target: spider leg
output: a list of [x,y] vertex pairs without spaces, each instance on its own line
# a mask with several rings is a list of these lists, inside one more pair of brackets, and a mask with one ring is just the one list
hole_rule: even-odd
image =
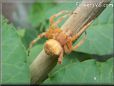
[[64,49],[65,53],[69,53],[69,51],[67,45],[64,45]]
[[69,16],[69,14],[65,14],[65,15],[59,18],[53,25],[56,26],[61,22],[62,22],[63,19]]
[[66,45],[64,45],[64,49],[65,53],[69,54],[70,52],[71,54],[72,48],[72,41],[70,39],[69,43],[68,41]]
[[40,39],[45,36],[45,33],[41,33],[43,34],[40,34],[37,36],[38,37],[31,41],[31,43],[29,45],[28,51],[28,55],[29,57],[30,50],[35,43]]
[[62,50],[58,58],[58,63],[61,64],[62,63],[63,55],[63,50]]
[[[50,27],[52,28],[59,27],[57,25],[65,18],[68,16],[70,16],[72,14],[76,14],[78,13],[71,11],[63,10],[58,13],[52,16],[51,16],[49,20],[50,20]],[[59,18],[57,22],[54,22],[54,18],[58,17],[59,16],[63,14],[65,14],[65,15]]]
[[73,50],[77,49],[77,48],[83,44],[87,37],[86,33],[85,31],[85,35],[80,42],[77,42],[79,43],[75,45],[72,49]]
[[93,21],[92,19],[91,21],[90,21],[82,27],[82,28],[77,34],[72,37],[72,41],[74,41],[84,32]]
[[65,12],[65,15],[61,17],[54,23],[52,24],[57,27],[60,22],[62,22],[63,19],[71,15],[72,14],[76,14],[76,13],[72,11],[69,11]]
[[49,20],[50,20],[50,21],[51,26],[54,22],[54,18],[55,18],[65,13],[68,13],[68,11],[64,10],[62,11],[61,11],[58,13],[52,16],[51,16]]

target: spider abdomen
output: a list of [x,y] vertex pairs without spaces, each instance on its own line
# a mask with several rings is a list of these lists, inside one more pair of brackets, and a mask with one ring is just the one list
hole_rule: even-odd
[[50,40],[47,40],[44,46],[44,48],[45,52],[49,55],[53,56],[57,55],[55,56],[59,56],[61,51],[62,51],[62,46],[61,45],[58,41],[53,39],[48,39]]

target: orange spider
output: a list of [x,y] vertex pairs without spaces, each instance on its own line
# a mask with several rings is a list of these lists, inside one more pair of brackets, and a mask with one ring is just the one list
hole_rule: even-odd
[[[91,23],[92,21],[89,22],[85,24],[82,28],[76,35],[72,36],[71,37],[71,33],[68,34],[58,27],[58,25],[63,19],[64,18],[68,16],[69,12],[67,11],[62,11],[58,13],[52,16],[51,16],[49,20],[50,20],[50,25],[48,31],[45,32],[37,36],[37,38],[32,41],[29,46],[29,51],[30,53],[30,48],[40,39],[43,37],[46,37],[48,39],[44,46],[44,48],[45,52],[49,55],[53,55],[51,56],[55,55],[59,56],[58,59],[58,63],[60,63],[61,65],[62,61],[62,60],[64,52],[68,54],[68,53],[72,53],[70,52],[76,49],[85,41],[86,37],[86,34],[84,37],[77,45],[73,46],[72,45],[73,42],[79,38],[79,37],[86,29]],[[67,14],[61,17],[55,22],[54,23],[54,18],[55,18],[63,14],[65,13]]]

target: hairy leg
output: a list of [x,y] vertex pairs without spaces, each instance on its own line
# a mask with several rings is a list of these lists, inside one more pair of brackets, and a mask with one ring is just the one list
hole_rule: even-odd
[[45,36],[45,33],[41,33],[43,34],[40,34],[37,36],[38,37],[31,41],[31,43],[29,45],[28,51],[28,55],[29,57],[30,50],[35,43],[40,39]]
[[62,20],[69,16],[71,14],[64,14],[66,15],[62,16],[54,23],[52,24],[56,27],[58,27],[58,25],[61,21],[62,23]]
[[93,21],[92,19],[91,21],[84,25],[80,31],[75,35],[72,37],[72,41],[74,41],[84,32]]
[[65,53],[69,53],[69,51],[67,45],[64,45],[64,49]]
[[[72,12],[74,11],[67,11],[63,13],[64,15],[59,18],[55,23],[54,21],[52,25],[56,27],[58,27],[58,25],[61,21],[62,22],[63,19],[71,15],[72,14],[77,14]],[[61,12],[61,14],[62,14],[62,13]]]
[[[50,29],[53,28],[57,28],[59,23],[65,18],[71,15],[72,14],[78,14],[76,13],[75,13],[72,11],[63,10],[58,13],[52,16],[51,16],[49,20],[50,20]],[[55,22],[54,23],[54,18],[58,17],[59,16],[63,14],[65,14],[65,15],[61,17]]]
[[64,44],[64,49],[65,53],[69,54],[70,52],[71,54],[72,48],[72,41],[69,40],[65,46]]
[[64,10],[62,11],[61,11],[58,13],[52,16],[51,16],[49,20],[50,20],[50,24],[51,26],[54,22],[54,18],[55,18],[65,13],[68,13],[68,11]]
[[64,54],[63,50],[62,50],[59,57],[58,58],[58,63],[61,64],[62,62],[63,56],[63,52]]
[[79,43],[75,45],[72,49],[72,50],[76,50],[77,48],[83,44],[87,37],[86,32],[85,35],[82,39],[83,40],[79,41]]

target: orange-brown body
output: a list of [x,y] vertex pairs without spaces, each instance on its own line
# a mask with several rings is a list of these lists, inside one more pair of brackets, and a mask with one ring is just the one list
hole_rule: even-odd
[[60,41],[61,46],[63,46],[69,42],[69,39],[71,42],[71,38],[70,35],[66,35],[65,32],[62,32],[64,31],[58,28],[54,29],[49,29],[46,34],[45,37],[49,39],[54,39],[58,41],[59,43]]

